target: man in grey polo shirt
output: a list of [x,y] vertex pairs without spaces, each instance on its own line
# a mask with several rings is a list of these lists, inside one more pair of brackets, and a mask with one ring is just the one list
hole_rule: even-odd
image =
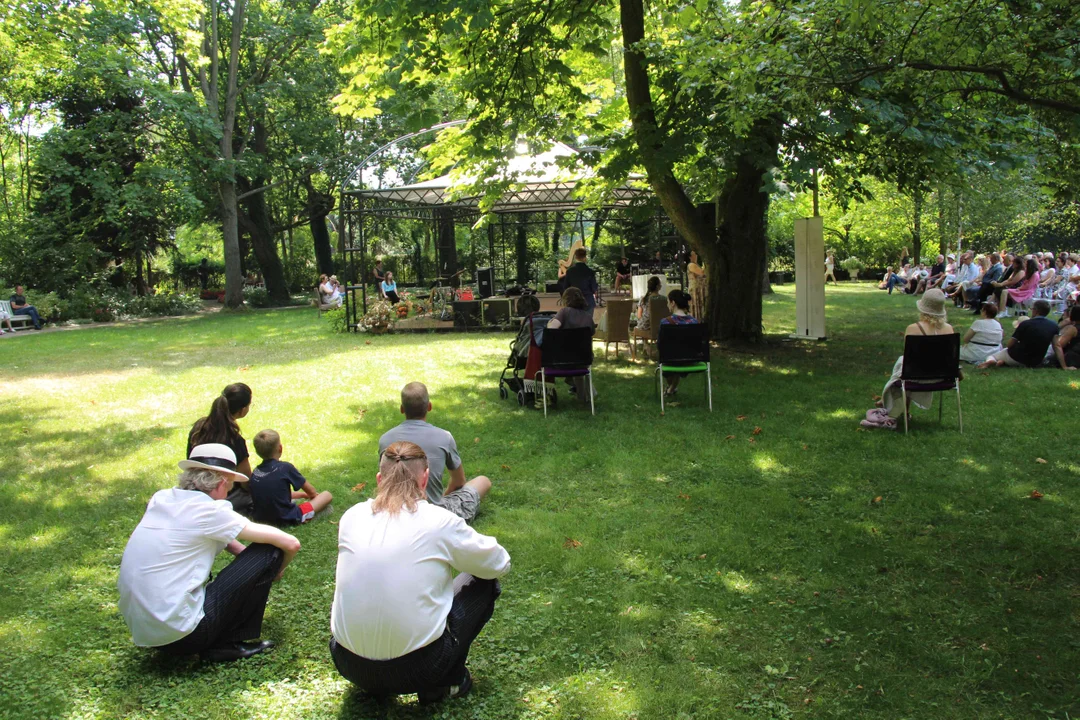
[[[387,447],[396,442],[408,441],[420,446],[428,457],[429,476],[426,492],[428,502],[442,507],[467,521],[471,521],[475,517],[481,500],[490,490],[491,482],[486,476],[479,476],[466,482],[464,471],[454,438],[450,433],[427,422],[426,418],[432,407],[426,386],[419,382],[411,382],[402,389],[400,411],[407,418],[404,422],[382,435],[379,444],[380,459]],[[450,481],[444,491],[442,479],[444,471],[449,471]]]

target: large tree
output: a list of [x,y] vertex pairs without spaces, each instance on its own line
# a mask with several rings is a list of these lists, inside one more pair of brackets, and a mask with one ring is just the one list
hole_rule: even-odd
[[[710,266],[710,304],[706,316],[715,338],[757,341],[761,336],[761,285],[766,255],[766,222],[769,192],[779,175],[795,186],[808,185],[814,168],[824,168],[834,186],[857,190],[858,178],[870,173],[914,193],[959,164],[1013,158],[1033,135],[1075,132],[1078,10],[1069,2],[999,4],[985,0],[903,4],[700,0],[688,4],[626,0],[617,4],[521,0],[458,2],[452,8],[411,1],[358,0],[355,7],[359,20],[337,35],[351,80],[341,107],[348,112],[373,113],[395,92],[418,98],[437,83],[452,86],[470,119],[465,140],[455,136],[451,146],[485,171],[497,165],[517,136],[565,140],[583,134],[607,148],[599,169],[610,181],[640,166],[673,224]],[[623,82],[613,87],[598,84],[592,69],[609,63],[612,47],[622,50]],[[711,202],[718,211],[715,231],[702,223],[698,205]]]

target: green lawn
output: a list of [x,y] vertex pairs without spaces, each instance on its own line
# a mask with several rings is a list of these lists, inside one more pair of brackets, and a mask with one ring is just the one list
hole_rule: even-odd
[[[928,412],[917,413],[911,436],[857,427],[901,351],[903,327],[914,318],[913,301],[858,286],[828,287],[828,343],[775,343],[759,351],[714,354],[714,414],[707,413],[699,377],[686,379],[678,405],[661,418],[649,366],[624,359],[597,362],[597,417],[565,401],[548,418],[498,398],[497,383],[512,335],[334,336],[310,310],[207,316],[0,340],[0,481],[7,503],[0,520],[0,717],[23,718],[730,718],[1060,718],[1080,716],[1080,466],[1073,427],[1080,402],[1080,378],[1057,370],[970,372],[963,386],[965,434],[957,434],[955,404],[946,404],[944,425]],[[478,685],[470,698],[421,711],[410,696],[381,707],[365,699],[335,673],[327,648],[339,514],[374,491],[377,437],[399,419],[397,392],[410,379],[427,382],[436,408],[431,419],[456,435],[468,475],[488,474],[495,484],[475,527],[498,537],[515,560],[493,619],[474,647],[470,664]],[[225,666],[166,660],[132,646],[117,610],[115,582],[123,547],[151,493],[173,483],[189,427],[227,382],[251,384],[255,403],[241,426],[248,439],[265,426],[281,431],[287,459],[336,497],[334,514],[295,531],[304,548],[272,593],[264,633],[279,646],[266,656]],[[766,300],[767,330],[777,336],[795,329],[792,286]]]

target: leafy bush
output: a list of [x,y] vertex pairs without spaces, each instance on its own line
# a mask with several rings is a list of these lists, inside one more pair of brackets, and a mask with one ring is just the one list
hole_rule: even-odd
[[[190,288],[201,288],[201,282],[199,275],[199,268],[201,264],[201,259],[185,259],[174,256],[171,271],[172,276],[179,281],[182,286]],[[209,271],[208,276],[208,287],[222,286],[225,281],[225,267],[223,262],[217,261],[208,261],[207,266]]]
[[180,293],[160,293],[158,294],[131,298],[121,312],[120,315],[124,317],[139,317],[172,316],[186,314],[195,312],[202,308],[202,303],[196,294]]
[[347,317],[345,307],[337,307],[323,312],[323,316],[332,332],[339,333],[343,333],[347,331]]
[[864,263],[857,257],[851,256],[840,262],[840,267],[852,274],[853,276],[866,267]]
[[244,300],[249,307],[262,308],[270,307],[273,303],[270,300],[269,295],[265,287],[244,287],[243,292]]

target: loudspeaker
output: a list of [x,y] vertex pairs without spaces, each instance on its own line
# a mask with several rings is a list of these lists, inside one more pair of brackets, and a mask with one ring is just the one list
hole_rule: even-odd
[[481,312],[480,301],[453,301],[453,319],[455,328],[472,328],[481,326]]
[[511,315],[511,300],[508,298],[493,298],[482,301],[483,309],[483,317],[487,325],[499,325],[509,323]]
[[487,298],[494,295],[494,271],[493,267],[485,267],[483,268],[478,268],[476,272],[476,283],[478,287],[478,293],[481,298]]

